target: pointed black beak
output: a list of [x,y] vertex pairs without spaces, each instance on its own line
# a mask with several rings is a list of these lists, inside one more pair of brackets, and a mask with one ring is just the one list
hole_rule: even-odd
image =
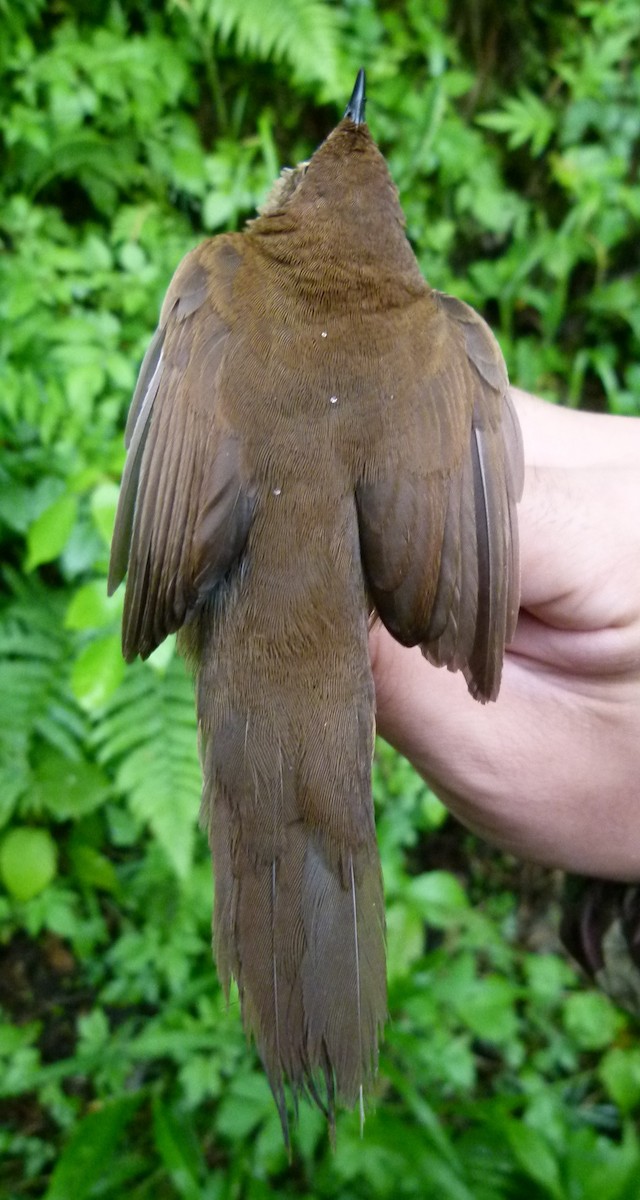
[[352,95],[345,111],[344,116],[349,118],[357,125],[365,123],[365,108],[366,104],[365,83],[365,71],[361,68],[358,73]]

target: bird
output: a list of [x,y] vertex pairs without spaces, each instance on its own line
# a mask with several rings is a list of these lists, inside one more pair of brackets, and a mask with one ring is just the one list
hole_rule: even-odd
[[505,646],[513,636],[519,605],[518,503],[524,482],[522,440],[500,347],[485,321],[468,304],[430,288],[407,238],[397,188],[365,121],[365,72],[360,70],[343,118],[307,162],[283,171],[261,209],[241,231],[208,238],[183,258],[171,282],[133,394],[125,435],[128,450],[114,529],[108,585],[111,594],[127,574],[122,633],[124,658],[146,658],[172,631],[194,671],[203,785],[201,814],[212,848],[214,879],[213,949],[225,994],[236,979],[245,1029],[255,1041],[275,1099],[288,1145],[290,1100],[305,1095],[320,1106],[333,1130],[337,1103],[361,1109],[376,1077],[380,1041],[387,1014],[384,896],[371,790],[376,704],[368,645],[371,623],[378,620],[405,646],[419,646],[430,663],[462,672],[472,695],[481,702],[497,699]]
[[636,1019],[640,1021],[640,885],[591,877],[566,875],[560,906],[561,915],[559,934],[564,947],[582,969],[588,979]]

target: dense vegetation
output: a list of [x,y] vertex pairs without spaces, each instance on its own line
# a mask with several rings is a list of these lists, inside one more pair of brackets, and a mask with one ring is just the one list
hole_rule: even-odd
[[304,158],[334,124],[361,64],[369,68],[369,121],[398,181],[411,238],[429,281],[474,303],[496,328],[516,382],[568,404],[640,412],[639,154],[640,28],[637,0],[463,0],[449,6],[442,0],[273,0],[80,1],[0,0],[0,440],[0,527],[3,589],[0,604],[0,1192],[11,1200],[41,1195],[50,1200],[298,1196],[364,1198],[437,1196],[442,1200],[637,1200],[640,1183],[640,1044],[631,1020],[582,984],[558,950],[553,931],[555,879],[518,869],[460,833],[406,764],[381,744],[374,778],[387,894],[391,1018],[381,1064],[377,1104],[360,1139],[357,1115],[342,1116],[334,1155],[318,1114],[303,1106],[290,1167],[266,1083],[241,1033],[236,1003],[227,1012],[209,959],[210,866],[196,823],[199,782],[191,684],[171,645],[125,670],[119,651],[120,595],[107,602],[104,575],[123,454],[122,427],[136,372],[169,279],[181,255],[206,233],[241,226],[283,164]]

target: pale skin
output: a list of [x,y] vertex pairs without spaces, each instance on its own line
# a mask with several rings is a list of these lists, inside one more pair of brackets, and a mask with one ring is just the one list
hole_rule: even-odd
[[501,690],[496,704],[480,705],[468,695],[463,677],[428,665],[418,649],[403,649],[380,627],[371,633],[371,652],[376,686],[378,731],[412,762],[461,822],[497,846],[524,859],[578,873],[633,882],[640,880],[640,420],[559,409],[515,388],[513,394],[523,430],[526,465],[525,490],[519,509],[522,575],[521,610],[515,638],[506,653]]

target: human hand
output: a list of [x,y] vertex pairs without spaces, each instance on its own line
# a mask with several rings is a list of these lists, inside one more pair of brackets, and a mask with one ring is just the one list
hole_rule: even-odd
[[403,649],[379,625],[370,634],[379,733],[406,755],[462,823],[500,847],[523,858],[575,872],[628,881],[640,880],[640,421],[562,410],[512,389],[525,438],[526,486],[519,510],[522,572],[521,612],[514,641],[507,651],[500,694],[496,704],[481,706],[468,695],[462,676],[438,670],[425,661],[418,649]]

